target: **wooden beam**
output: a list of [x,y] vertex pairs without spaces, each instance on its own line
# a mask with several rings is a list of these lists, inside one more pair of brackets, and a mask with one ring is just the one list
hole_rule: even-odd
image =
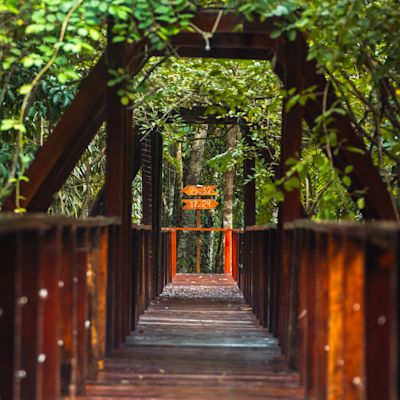
[[154,276],[154,287],[156,290],[155,296],[161,293],[162,288],[161,285],[161,278],[160,274],[161,268],[161,219],[162,197],[162,136],[158,130],[153,133],[151,139],[151,171],[152,177],[151,181],[152,191],[152,251],[153,256],[152,265]]
[[[30,182],[21,182],[21,195],[25,198],[21,202],[21,206],[32,212],[45,212],[52,202],[54,194],[59,191],[84,151],[96,133],[104,118],[105,105],[106,69],[103,56],[96,66],[82,82],[77,94],[72,102],[64,112],[60,120],[46,142],[39,151],[26,174]],[[13,210],[15,206],[15,193],[13,193],[6,202],[4,210]]]
[[[284,223],[300,219],[302,214],[302,209],[300,197],[300,189],[296,188],[292,190],[284,192],[284,200],[279,205],[278,216],[279,276],[280,274],[279,336],[283,353],[290,356],[290,351],[291,335],[298,334],[297,327],[291,324],[293,320],[290,315],[292,299],[296,296],[294,285],[291,285],[290,278],[290,241],[288,235],[283,229]],[[295,158],[300,160],[303,116],[304,111],[301,105],[297,104],[289,110],[286,110],[286,105],[290,96],[286,96],[283,101],[282,108],[282,130],[280,164],[280,176],[284,177],[286,173],[290,168],[286,163],[289,158]],[[305,55],[302,41],[298,38],[294,41],[288,41],[280,49],[284,57],[282,64],[284,76],[283,77],[284,88],[288,91],[294,87],[297,93],[304,91],[304,65]]]
[[[107,74],[104,56],[83,82],[74,100],[64,113],[56,128],[38,154],[27,173],[30,182],[21,182],[21,193],[25,198],[21,204],[29,211],[46,211],[52,201],[54,195],[62,186],[104,119],[104,109],[106,101],[106,88]],[[171,44],[177,46],[176,52],[184,57],[263,59],[270,59],[273,51],[279,56],[275,71],[284,79],[279,63],[296,61],[292,54],[279,54],[279,49],[284,42],[283,38],[272,40],[270,36],[280,18],[269,18],[264,21],[257,19],[249,21],[243,16],[228,11],[214,10],[199,10],[191,22],[204,32],[212,32],[217,19],[221,16],[215,32],[210,41],[210,50],[206,51],[204,39],[200,33],[184,32],[171,39]],[[336,130],[338,142],[342,145],[334,158],[335,166],[341,170],[351,164],[355,170],[350,174],[352,181],[351,192],[366,190],[366,207],[362,212],[366,218],[396,219],[396,215],[389,193],[365,149],[364,143],[354,130],[348,116],[336,115],[335,120],[329,127]],[[307,48],[302,55],[306,67],[304,73],[306,82],[304,87],[317,86],[316,93],[326,93],[327,108],[337,100],[332,86],[328,86],[325,77],[318,73],[315,61],[306,61]],[[135,74],[143,66],[144,58],[162,53],[144,54],[142,43],[129,47],[125,61],[125,66],[132,64],[130,71]],[[315,124],[315,120],[323,111],[323,95],[319,95],[315,101],[308,100],[305,107],[305,118],[312,128]],[[14,195],[11,195],[3,210],[12,210],[14,206]],[[352,151],[351,148],[359,148],[364,154]],[[297,38],[305,43],[305,39],[299,33]]]
[[[204,46],[198,48],[182,46],[176,49],[176,53],[181,57],[192,58],[203,58],[224,59],[265,60],[270,60],[272,57],[272,52],[267,49],[249,49],[241,48],[243,49],[220,48],[211,48],[209,51],[205,50]],[[163,55],[166,53],[159,53],[159,55]]]
[[[132,196],[133,161],[132,157],[135,132],[133,128],[132,113],[131,107],[122,105],[119,91],[125,88],[127,82],[121,82],[116,85],[107,88],[107,136],[106,159],[105,206],[105,215],[120,218],[121,225],[117,234],[115,274],[114,335],[114,346],[118,347],[125,339],[130,330],[131,324],[130,320],[132,303],[131,272],[131,224]],[[110,28],[107,50],[108,69],[115,69],[125,67],[133,60],[132,70],[138,71],[142,65],[144,60],[143,50],[139,45],[134,59],[128,52],[129,50],[125,44],[113,44]]]
[[[24,198],[20,205],[30,212],[45,212],[51,204],[55,193],[60,190],[87,147],[106,118],[107,65],[105,56],[102,56],[96,65],[82,82],[74,99],[64,112],[60,120],[46,142],[39,151],[26,174],[30,182],[21,182],[21,194]],[[123,67],[128,69],[132,75],[137,74],[143,66],[145,57],[150,56],[144,52],[143,42],[131,46],[127,49]],[[15,192],[7,200],[3,208],[4,212],[15,209]]]
[[[300,160],[301,152],[302,125],[303,119],[303,108],[299,103],[286,112],[286,106],[289,95],[283,100],[282,123],[281,154],[280,163],[280,176],[283,177],[290,168],[286,165],[286,161],[290,158],[295,158]],[[297,93],[304,91],[304,65],[305,55],[302,41],[299,38],[292,42],[288,40],[283,49],[285,57],[283,67],[284,72],[283,81],[286,91],[295,88]],[[292,221],[301,218],[301,212],[300,189],[296,189],[284,193],[285,198],[279,207],[278,226],[282,228],[284,223]]]
[[231,33],[237,31],[249,33],[254,33],[271,34],[276,28],[276,23],[281,20],[277,17],[273,17],[261,20],[261,18],[256,16],[250,21],[243,15],[241,15],[233,11],[211,8],[213,9],[202,9],[198,10],[191,23],[203,31],[208,32],[212,32],[220,12],[222,13],[219,23],[218,23],[216,32],[227,32]]

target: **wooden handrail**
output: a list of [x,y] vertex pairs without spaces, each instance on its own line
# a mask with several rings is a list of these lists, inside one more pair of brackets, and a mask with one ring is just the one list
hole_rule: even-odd
[[399,374],[399,360],[396,351],[398,343],[398,268],[400,264],[400,224],[389,222],[356,223],[352,222],[317,222],[306,220],[300,220],[285,224],[282,232],[273,227],[257,226],[245,228],[244,233],[233,234],[240,245],[236,263],[239,285],[263,326],[267,327],[279,340],[290,367],[299,370],[309,398],[348,398],[389,399],[398,397],[397,378]]

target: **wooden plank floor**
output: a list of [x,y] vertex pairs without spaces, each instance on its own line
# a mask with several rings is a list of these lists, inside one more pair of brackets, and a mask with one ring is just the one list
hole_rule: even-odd
[[90,383],[87,387],[87,399],[179,399],[185,400],[260,399],[304,399],[304,394],[298,383],[298,374],[288,372],[276,341],[265,330],[258,326],[253,313],[248,309],[239,290],[231,277],[223,275],[178,275],[174,282],[166,288],[161,296],[155,300],[145,314],[140,319],[137,330],[129,336],[124,347],[114,352],[113,356],[106,361],[105,370],[99,373],[98,381]]

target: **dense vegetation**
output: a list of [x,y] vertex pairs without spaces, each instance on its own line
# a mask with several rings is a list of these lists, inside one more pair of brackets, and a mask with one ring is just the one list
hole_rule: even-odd
[[[304,32],[310,46],[310,58],[314,58],[336,90],[343,108],[350,117],[357,132],[365,141],[367,148],[399,209],[400,166],[400,43],[398,39],[400,28],[400,11],[397,0],[369,1],[337,0],[289,1],[266,0],[211,2],[192,2],[185,0],[36,0],[25,2],[14,0],[0,0],[0,130],[0,205],[25,176],[26,169],[71,100],[80,82],[100,57],[106,42],[108,17],[114,18],[114,41],[136,42],[144,35],[157,49],[166,46],[169,37],[184,29],[194,29],[189,20],[199,6],[223,6],[243,13],[249,18],[259,15],[263,18],[273,15],[283,16],[285,22],[272,36],[286,35],[293,40],[298,30]],[[203,225],[223,226],[225,217],[223,207],[226,188],[222,183],[227,171],[234,171],[233,227],[242,227],[242,185],[244,180],[257,179],[257,223],[267,223],[276,221],[278,203],[283,199],[285,191],[300,187],[305,211],[310,217],[329,219],[361,219],[360,209],[364,207],[362,195],[354,204],[347,191],[352,182],[347,174],[340,176],[320,147],[330,145],[333,152],[338,145],[334,132],[330,133],[327,142],[321,143],[317,132],[305,128],[303,157],[293,166],[300,175],[277,178],[275,173],[279,158],[280,126],[282,88],[269,63],[257,61],[178,59],[172,51],[170,57],[151,60],[137,78],[124,77],[123,71],[116,71],[114,81],[129,79],[129,91],[120,94],[122,104],[133,103],[135,121],[144,137],[157,125],[162,131],[164,140],[163,197],[163,225],[193,224],[191,215],[180,212],[181,190],[191,170],[197,170],[197,183],[218,183],[220,204],[215,212],[203,213]],[[72,175],[56,197],[50,212],[86,216],[104,180],[104,129],[102,127]],[[175,112],[180,107],[192,108],[197,106],[205,108],[207,113],[245,121],[251,130],[253,145],[246,144],[235,125],[214,124],[209,126],[184,123]],[[253,176],[243,177],[243,159],[255,153],[258,158]],[[140,173],[133,183],[134,199],[140,198]],[[141,205],[136,200],[133,211],[133,220],[140,223]],[[201,161],[198,166],[191,165],[191,154],[200,150]],[[307,96],[294,96],[292,102],[303,101],[313,94],[310,87]],[[230,134],[235,146],[226,146]],[[16,210],[23,212],[16,197]],[[330,109],[324,117],[329,118]]]

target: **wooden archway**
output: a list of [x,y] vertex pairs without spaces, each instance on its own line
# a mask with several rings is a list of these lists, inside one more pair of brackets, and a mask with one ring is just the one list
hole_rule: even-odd
[[[30,182],[21,182],[22,206],[29,211],[46,211],[52,202],[54,194],[60,189],[103,122],[107,122],[106,215],[112,215],[127,219],[130,214],[129,188],[132,181],[134,136],[131,110],[121,105],[117,93],[119,87],[107,88],[107,68],[126,67],[133,75],[138,73],[149,58],[163,53],[149,51],[143,41],[134,45],[110,44],[105,54],[83,82],[74,100],[66,110],[48,140],[38,153],[27,173]],[[283,120],[281,146],[281,173],[285,172],[284,160],[300,154],[301,130],[303,117],[312,128],[316,119],[323,111],[323,95],[325,91],[327,108],[338,99],[331,86],[327,85],[325,77],[317,72],[315,61],[307,61],[307,43],[299,32],[294,42],[281,37],[275,40],[270,37],[279,19],[270,18],[262,22],[258,20],[250,21],[231,12],[224,13],[210,42],[211,49],[207,52],[202,35],[196,32],[182,32],[171,40],[171,44],[182,57],[222,58],[243,59],[276,60],[275,69],[287,89],[295,87],[298,92],[310,86],[316,86],[317,99],[308,101],[304,107],[297,105],[288,112],[283,112]],[[354,165],[351,175],[353,192],[366,190],[366,206],[363,212],[366,219],[395,219],[395,212],[388,192],[370,158],[365,151],[365,146],[352,127],[348,117],[337,114],[329,127],[336,130],[338,140],[342,145],[334,158],[335,166],[341,171],[348,165]],[[287,194],[280,213],[281,222],[291,221],[301,216],[299,193],[295,191]],[[202,31],[210,33],[219,14],[219,10],[200,10],[191,21]],[[12,195],[4,208],[10,210],[14,209]],[[351,148],[358,148],[365,153],[355,152]],[[243,28],[239,33],[235,28],[239,25]]]
[[[107,186],[112,189],[114,201],[108,214],[121,215],[121,210],[116,208],[115,194],[121,192],[122,180],[129,181],[132,153],[130,143],[133,133],[124,138],[123,132],[131,130],[130,110],[121,106],[115,88],[107,88],[107,71],[109,67],[121,66],[128,69],[133,74],[137,74],[148,59],[162,53],[148,51],[144,42],[129,46],[112,44],[89,75],[82,83],[76,97],[67,109],[48,140],[38,153],[27,173],[30,182],[21,182],[21,192],[25,199],[20,203],[29,211],[46,211],[52,202],[53,196],[62,186],[103,121],[108,120],[108,149]],[[225,12],[210,42],[211,49],[207,52],[203,38],[198,32],[182,32],[172,39],[171,44],[182,57],[226,58],[270,60],[276,58],[275,70],[282,80],[286,88],[296,87],[298,91],[315,85],[319,94],[314,102],[309,100],[304,107],[296,106],[288,113],[283,113],[282,144],[282,159],[292,156],[300,150],[301,121],[303,116],[312,128],[316,117],[322,113],[322,94],[326,90],[328,107],[337,100],[332,87],[328,86],[324,76],[318,73],[315,61],[306,61],[307,53],[306,41],[300,33],[292,43],[284,38],[271,39],[270,35],[279,19],[270,18],[262,22],[258,20],[250,21],[231,12]],[[348,150],[352,148],[366,149],[362,139],[358,137],[346,116],[336,114],[335,121],[329,126],[337,131],[338,141],[343,144],[333,161],[340,171],[347,165],[354,165],[354,170],[351,175],[353,191],[366,189],[366,207],[363,211],[365,218],[386,219],[395,219],[395,214],[389,194],[369,156]],[[218,16],[219,10],[200,10],[191,21],[201,30],[210,33]],[[299,215],[298,206],[292,207],[297,194],[293,192],[287,195],[287,209],[283,213],[285,220],[290,220]],[[5,207],[6,211],[14,208],[11,197]],[[239,25],[243,28],[239,33],[235,28]],[[130,159],[122,166],[121,159]],[[126,156],[120,156],[124,150]]]

